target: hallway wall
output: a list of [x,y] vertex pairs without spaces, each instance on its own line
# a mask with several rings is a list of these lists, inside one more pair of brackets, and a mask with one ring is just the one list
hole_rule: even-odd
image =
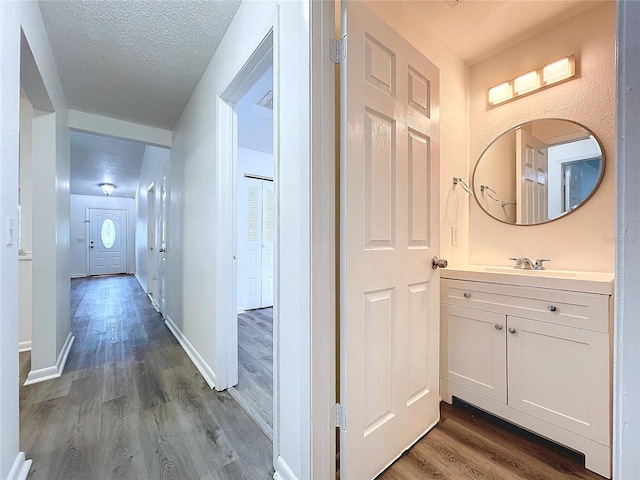
[[276,328],[288,333],[282,336],[276,377],[286,395],[278,396],[276,411],[287,416],[279,423],[276,415],[274,446],[276,469],[286,474],[286,478],[311,478],[311,423],[310,290],[310,183],[309,2],[285,2],[265,1],[242,3],[226,34],[175,127],[170,166],[171,197],[169,218],[171,234],[178,233],[180,243],[169,247],[167,258],[167,278],[170,292],[182,292],[181,305],[171,302],[168,312],[172,322],[193,348],[192,356],[202,360],[201,366],[215,385],[228,340],[218,330],[224,316],[234,311],[232,273],[230,201],[224,192],[229,172],[222,156],[222,147],[216,143],[216,129],[219,122],[219,98],[252,53],[269,32],[277,19],[274,44],[281,49],[273,58],[282,58],[282,63],[274,62],[274,84],[279,91],[274,118],[279,114],[281,147],[276,175],[283,187],[279,192],[279,204],[283,206],[278,230],[279,248],[285,253],[276,266],[279,275],[280,295],[276,313]]
[[[47,173],[53,172],[48,183],[37,191],[48,204],[40,213],[44,218],[36,218],[35,212],[39,207],[34,199],[34,225],[38,223],[38,231],[34,230],[34,253],[36,249],[36,236],[46,236],[48,243],[39,253],[47,284],[42,286],[42,324],[38,332],[52,346],[43,350],[37,365],[55,366],[57,357],[70,331],[69,318],[70,291],[68,261],[69,235],[69,142],[66,102],[38,5],[34,2],[0,2],[0,57],[1,61],[0,92],[0,216],[4,226],[10,217],[17,221],[19,107],[21,30],[23,32],[48,95],[56,113],[47,123],[51,130]],[[18,261],[17,242],[6,246],[6,232],[3,228],[3,247],[0,251],[0,426],[0,478],[24,478],[28,466],[19,452],[18,376]],[[36,97],[25,84],[25,92],[36,108]],[[34,190],[38,187],[35,177],[36,167],[34,162]],[[29,78],[32,73],[25,70],[24,75]],[[36,272],[36,258],[34,254],[34,275]],[[34,349],[37,338],[33,336]]]
[[128,218],[127,227],[127,273],[135,273],[135,234],[136,217],[135,200],[131,198],[71,194],[70,199],[70,237],[71,241],[70,248],[71,278],[88,276],[87,263],[87,255],[89,244],[89,239],[85,221],[87,217],[87,208],[123,209],[127,211]]

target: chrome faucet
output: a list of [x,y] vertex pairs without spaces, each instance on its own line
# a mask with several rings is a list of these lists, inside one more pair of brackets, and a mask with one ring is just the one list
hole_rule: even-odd
[[514,257],[509,258],[517,263],[514,266],[515,269],[540,270],[544,270],[544,262],[551,261],[548,259],[537,259],[533,263],[529,258],[525,257],[518,258]]

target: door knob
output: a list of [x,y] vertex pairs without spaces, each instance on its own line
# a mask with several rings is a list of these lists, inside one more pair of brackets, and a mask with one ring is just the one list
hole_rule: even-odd
[[166,249],[162,248],[160,249],[159,250],[160,253],[165,253],[166,251]]
[[496,330],[502,330],[503,326],[500,324],[495,324],[494,326]]
[[511,327],[510,329],[509,327],[509,331],[512,335],[513,334],[517,333],[517,330],[515,328]]
[[549,304],[548,309],[551,312],[555,312],[557,311],[557,307],[554,305],[550,305]]
[[436,270],[436,269],[441,268],[445,268],[449,265],[446,259],[437,259],[439,258],[435,255],[432,259],[432,269]]

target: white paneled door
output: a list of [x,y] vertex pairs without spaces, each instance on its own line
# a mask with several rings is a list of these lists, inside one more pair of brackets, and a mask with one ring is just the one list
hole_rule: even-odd
[[126,232],[127,222],[127,210],[99,209],[90,208],[89,213],[90,236],[89,253],[89,274],[94,275],[126,273],[127,269],[127,236]]
[[531,224],[545,222],[548,217],[548,145],[520,127],[516,132],[516,171],[517,223]]
[[439,254],[439,69],[360,2],[343,2],[343,33],[348,35],[346,60],[341,63],[341,353],[341,403],[346,411],[346,428],[341,429],[341,477],[350,480],[372,479],[438,422],[439,416],[439,273],[431,268],[431,259]]

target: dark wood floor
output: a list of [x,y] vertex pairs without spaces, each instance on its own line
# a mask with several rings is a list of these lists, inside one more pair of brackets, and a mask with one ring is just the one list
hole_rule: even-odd
[[378,477],[379,480],[461,480],[465,479],[508,480],[604,480],[600,476],[585,469],[578,455],[493,418],[485,413],[464,404],[449,405],[441,402],[441,423]]
[[[29,480],[158,479],[267,479],[272,477],[272,444],[257,426],[228,394],[210,389],[164,324],[133,276],[115,276],[72,280],[72,328],[76,338],[63,376],[58,379],[20,388],[20,447],[33,462]],[[29,353],[20,356],[22,385],[30,367]]]
[[238,316],[238,333],[239,379],[238,384],[235,388],[241,398],[240,400],[256,419],[268,436],[272,438],[273,394],[273,307],[247,311]]

